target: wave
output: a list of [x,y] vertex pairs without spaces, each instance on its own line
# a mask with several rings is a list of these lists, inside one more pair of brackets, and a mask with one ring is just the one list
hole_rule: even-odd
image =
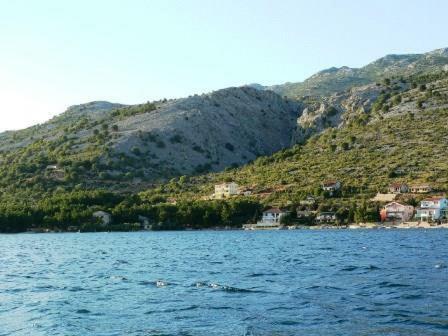
[[280,274],[276,273],[253,273],[251,274],[250,274],[246,277],[254,278],[258,277],[271,276],[276,276]]
[[379,287],[386,288],[392,288],[407,287],[411,287],[411,285],[399,283],[394,283],[386,281],[383,281],[378,284]]
[[239,288],[225,285],[221,285],[221,284],[216,283],[196,282],[195,287],[199,288],[204,287],[231,293],[259,293],[263,291],[256,290]]

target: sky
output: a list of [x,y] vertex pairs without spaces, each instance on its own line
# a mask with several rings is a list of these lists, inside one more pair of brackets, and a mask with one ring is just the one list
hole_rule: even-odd
[[389,53],[418,53],[448,46],[448,0],[378,0],[374,1],[336,0],[123,0],[15,0],[0,0],[0,131],[22,128],[43,122],[64,111],[68,106],[98,100],[132,104],[163,98],[174,98],[207,92],[226,87],[255,83],[269,85],[301,81],[320,70],[334,66],[360,67]]

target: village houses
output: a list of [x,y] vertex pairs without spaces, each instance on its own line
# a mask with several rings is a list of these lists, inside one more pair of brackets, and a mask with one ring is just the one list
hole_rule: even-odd
[[270,208],[270,209],[263,211],[262,217],[261,221],[260,221],[255,224],[249,224],[244,226],[244,229],[248,230],[261,229],[276,229],[280,228],[281,224],[281,219],[290,213],[288,210],[284,210],[279,208]]
[[389,192],[395,194],[403,193],[407,193],[409,191],[409,187],[407,184],[403,183],[392,183],[389,187]]
[[224,183],[215,185],[215,191],[213,195],[214,200],[215,199],[223,199],[228,198],[232,196],[240,194],[239,193],[238,185],[234,182],[226,182]]
[[437,221],[441,219],[446,217],[448,209],[448,200],[444,197],[429,197],[421,201],[420,207],[417,208],[416,215],[416,219],[424,221]]
[[327,180],[329,181],[324,181],[321,186],[323,190],[330,193],[330,195],[334,195],[332,194],[341,188],[341,185],[339,181],[335,180]]
[[264,211],[263,214],[261,222],[263,224],[279,225],[281,222],[282,217],[286,216],[289,212],[290,211],[283,210],[279,208],[271,208],[269,209]]
[[382,222],[389,221],[394,221],[404,222],[409,220],[413,217],[414,211],[414,207],[409,205],[404,205],[397,202],[392,202],[387,204],[386,204],[380,212],[380,217]]
[[431,186],[427,184],[419,184],[417,185],[411,185],[409,188],[410,192],[413,193],[430,193],[432,190]]
[[316,216],[315,221],[316,223],[321,224],[328,223],[332,223],[336,222],[337,219],[336,214],[335,212],[321,212]]

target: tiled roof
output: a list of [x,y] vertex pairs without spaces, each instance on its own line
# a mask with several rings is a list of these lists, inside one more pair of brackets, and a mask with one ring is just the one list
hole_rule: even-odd
[[331,186],[337,184],[338,181],[334,180],[329,180],[325,181],[321,184],[324,186]]
[[391,186],[390,187],[398,188],[404,186],[408,186],[404,183],[393,183],[389,185]]
[[446,197],[439,196],[435,196],[433,197],[429,197],[424,199],[423,201],[429,201],[427,202],[435,201],[439,201],[445,198]]

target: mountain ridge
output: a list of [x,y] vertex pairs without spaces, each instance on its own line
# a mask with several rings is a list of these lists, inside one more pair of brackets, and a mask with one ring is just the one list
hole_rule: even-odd
[[[324,69],[299,84],[311,94],[300,98],[287,96],[284,91],[293,90],[297,83],[290,83],[285,86],[265,87],[258,84],[223,89],[208,93],[179,99],[161,100],[135,105],[128,105],[99,101],[70,106],[64,113],[44,123],[20,131],[0,133],[0,182],[6,190],[22,185],[32,185],[35,181],[48,188],[73,188],[80,183],[88,188],[102,187],[120,191],[137,191],[155,183],[161,183],[175,177],[215,172],[249,163],[261,156],[265,156],[306,141],[310,137],[327,129],[387,117],[389,111],[397,111],[397,106],[404,106],[413,113],[419,110],[428,91],[422,91],[413,86],[431,83],[443,90],[445,84],[437,82],[437,78],[424,77],[443,73],[448,65],[448,47],[422,54],[388,55],[357,69],[346,67]],[[55,178],[45,170],[48,165],[57,165],[62,172]],[[419,99],[409,98],[410,93]]]

